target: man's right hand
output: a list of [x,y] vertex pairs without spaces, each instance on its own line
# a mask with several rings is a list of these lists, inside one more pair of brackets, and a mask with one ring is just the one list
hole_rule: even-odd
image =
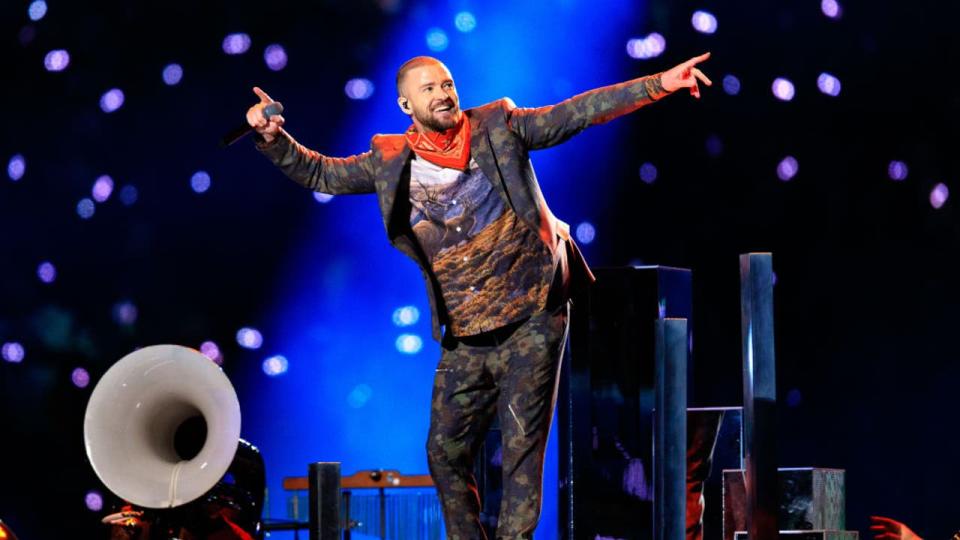
[[259,87],[254,87],[253,92],[259,97],[260,102],[250,107],[247,112],[246,117],[248,124],[255,129],[256,132],[262,136],[267,143],[272,142],[278,135],[285,121],[282,115],[274,115],[267,119],[263,113],[263,109],[275,101]]
[[870,516],[871,524],[870,528],[875,540],[924,540],[919,536],[903,523],[890,518],[879,516]]

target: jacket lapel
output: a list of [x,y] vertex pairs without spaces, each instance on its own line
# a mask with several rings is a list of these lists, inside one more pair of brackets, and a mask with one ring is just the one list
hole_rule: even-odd
[[493,185],[505,203],[516,211],[505,187],[503,179],[496,162],[496,156],[493,150],[488,131],[482,118],[475,114],[470,114],[471,128],[471,156],[477,163],[483,173]]

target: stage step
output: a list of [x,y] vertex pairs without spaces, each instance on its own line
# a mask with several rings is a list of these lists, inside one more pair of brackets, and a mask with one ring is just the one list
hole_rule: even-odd
[[[841,540],[850,538],[845,530],[845,494],[844,471],[840,469],[810,468],[782,468],[777,470],[780,497],[778,523],[782,536],[800,531],[808,531],[822,534],[816,538]],[[723,520],[724,540],[738,540],[741,532],[746,530],[746,497],[742,470],[723,470]],[[789,536],[795,538],[806,540],[807,536]]]

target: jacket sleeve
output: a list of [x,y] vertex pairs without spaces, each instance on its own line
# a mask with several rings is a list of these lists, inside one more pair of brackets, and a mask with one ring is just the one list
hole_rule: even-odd
[[375,191],[374,176],[374,154],[372,150],[344,158],[329,157],[307,148],[300,144],[284,130],[268,144],[260,136],[256,137],[256,145],[259,151],[265,155],[290,178],[299,184],[309,189],[333,195],[371,193]]
[[590,126],[601,124],[634,111],[669,94],[662,87],[660,74],[657,74],[591,90],[575,96],[555,105],[536,108],[519,108],[508,98],[502,100],[510,129],[523,140],[529,149],[543,149],[562,143]]

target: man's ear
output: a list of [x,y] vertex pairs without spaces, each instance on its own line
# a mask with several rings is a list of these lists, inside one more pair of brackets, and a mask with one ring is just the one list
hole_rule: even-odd
[[397,103],[401,110],[403,112],[408,115],[412,115],[412,111],[410,108],[410,104],[408,99],[400,95],[397,99]]

